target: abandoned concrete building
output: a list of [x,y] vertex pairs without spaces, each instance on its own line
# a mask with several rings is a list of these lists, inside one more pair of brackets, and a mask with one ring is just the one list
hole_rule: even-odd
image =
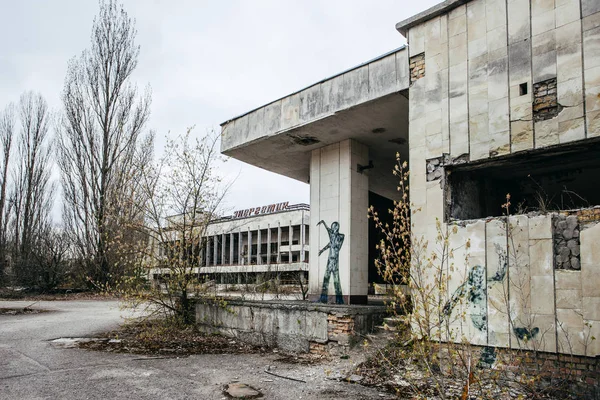
[[[367,216],[367,207],[377,202],[382,212],[398,197],[396,176],[392,175],[396,152],[409,163],[412,234],[425,239],[432,252],[440,228],[449,232],[456,272],[443,296],[452,297],[466,287],[482,295],[456,306],[469,317],[460,334],[474,344],[510,348],[531,346],[534,340],[542,351],[592,356],[600,355],[600,326],[600,207],[600,188],[596,181],[600,171],[600,1],[590,0],[448,0],[395,26],[409,44],[368,62],[222,123],[222,152],[236,159],[310,184],[309,282],[311,298],[359,305],[367,302],[370,261],[378,255],[369,242],[373,235]],[[215,246],[214,261],[227,254],[227,244],[224,251]],[[510,192],[510,206],[502,208]]]
[[[200,265],[191,272],[215,281],[216,284],[246,284],[253,285],[262,283],[270,279],[275,279],[281,284],[298,285],[298,279],[307,279],[309,254],[308,248],[310,211],[308,205],[304,204],[291,205],[287,202],[235,211],[231,216],[218,218],[208,224],[199,257]],[[166,272],[154,267],[149,273],[153,280],[160,281],[161,274]],[[164,252],[164,246],[157,242],[150,245],[155,248],[154,252]]]

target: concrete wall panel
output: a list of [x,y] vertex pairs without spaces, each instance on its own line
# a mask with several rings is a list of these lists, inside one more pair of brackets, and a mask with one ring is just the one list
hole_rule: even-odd
[[374,99],[398,91],[397,80],[397,72],[396,55],[393,54],[384,58],[371,63],[368,68],[368,74],[369,82],[368,86],[369,92],[369,98]]

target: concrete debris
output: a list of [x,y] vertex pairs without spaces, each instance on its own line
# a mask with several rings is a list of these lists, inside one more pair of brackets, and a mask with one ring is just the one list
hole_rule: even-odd
[[224,391],[226,394],[233,398],[254,399],[262,396],[262,393],[247,384],[243,383],[235,382],[237,383],[231,383],[227,385]]
[[350,375],[346,378],[346,381],[353,383],[359,383],[363,380],[363,376],[358,375],[354,374]]

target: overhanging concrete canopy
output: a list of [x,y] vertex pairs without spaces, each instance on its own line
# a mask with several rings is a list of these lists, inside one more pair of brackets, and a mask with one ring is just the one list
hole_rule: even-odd
[[395,197],[396,182],[391,172],[394,164],[396,152],[400,152],[404,160],[408,158],[408,102],[409,70],[407,49],[403,47],[290,95],[249,112],[222,124],[222,153],[261,168],[308,183],[311,150],[347,139],[355,139],[369,147],[369,158],[374,162],[374,168],[369,171],[370,190],[388,197]]

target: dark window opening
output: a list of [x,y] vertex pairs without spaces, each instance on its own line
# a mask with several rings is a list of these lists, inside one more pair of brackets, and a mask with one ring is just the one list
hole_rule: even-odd
[[525,81],[525,83],[521,83],[519,86],[519,95],[522,96],[528,94],[528,85]]
[[506,202],[506,195],[510,193],[510,214],[522,214],[530,212],[546,212],[584,208],[600,204],[600,185],[596,184],[597,178],[600,174],[600,142],[583,145],[562,146],[549,150],[545,150],[509,156],[497,160],[446,168],[449,172],[447,190],[449,190],[446,216],[455,220],[477,219],[492,216],[500,216],[506,214],[502,206]]

